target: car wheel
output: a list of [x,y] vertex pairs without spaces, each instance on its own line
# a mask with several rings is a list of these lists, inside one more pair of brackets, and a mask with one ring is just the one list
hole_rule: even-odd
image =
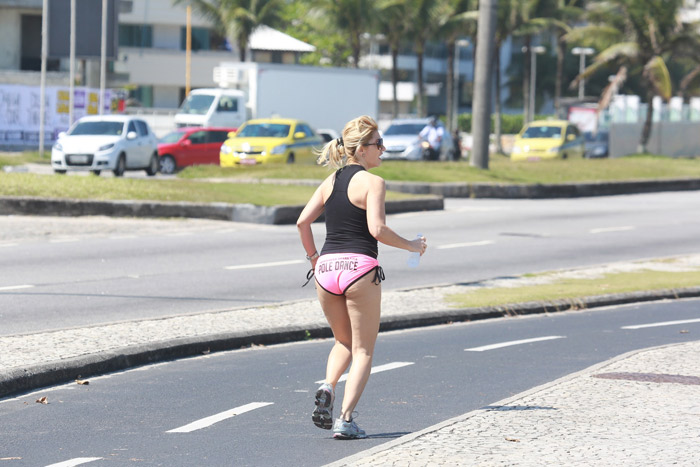
[[166,155],[159,158],[159,169],[162,174],[174,174],[177,168],[176,163],[173,157],[169,155]]
[[99,176],[101,174],[101,170],[93,170],[92,172],[95,176]]
[[120,154],[115,168],[113,171],[115,177],[120,177],[124,174],[126,166],[125,160],[125,156],[122,152],[122,154]]
[[54,169],[54,173],[57,174],[61,175],[65,175],[67,171],[65,170],[58,169]]
[[145,169],[146,173],[149,177],[151,176],[155,176],[158,172],[159,166],[159,162],[157,153],[153,153],[149,162],[149,166]]
[[295,163],[295,158],[294,153],[290,153],[288,157],[286,162],[287,164],[291,164]]

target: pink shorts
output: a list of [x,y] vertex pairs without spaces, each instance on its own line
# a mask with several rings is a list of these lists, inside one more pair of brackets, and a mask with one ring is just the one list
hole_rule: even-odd
[[336,295],[343,295],[348,288],[350,286],[364,276],[373,271],[376,271],[375,283],[379,283],[384,279],[382,271],[377,259],[362,254],[348,253],[341,253],[337,254],[326,254],[321,256],[317,262],[314,272],[316,281],[321,288],[330,293]]

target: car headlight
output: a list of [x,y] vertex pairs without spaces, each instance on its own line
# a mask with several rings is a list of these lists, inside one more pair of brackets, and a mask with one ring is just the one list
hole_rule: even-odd
[[232,152],[232,148],[229,146],[224,144],[224,145],[221,146],[220,151],[223,154],[229,154]]
[[514,146],[512,149],[512,153],[515,154],[520,154],[522,152],[522,148],[519,146]]
[[115,144],[114,143],[110,143],[102,146],[98,148],[98,151],[102,151],[113,148]]
[[556,146],[558,147],[553,147],[548,150],[548,152],[553,153],[559,152],[561,148],[560,146]]
[[58,151],[63,151],[62,145],[58,142],[54,144],[53,148],[57,150]]
[[281,154],[285,152],[287,148],[287,145],[283,144],[284,145],[279,145],[271,149],[270,154]]

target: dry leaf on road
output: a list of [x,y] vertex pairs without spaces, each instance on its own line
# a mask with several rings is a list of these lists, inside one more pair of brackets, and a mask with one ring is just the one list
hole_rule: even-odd
[[48,400],[46,396],[44,396],[36,400],[36,403],[47,404],[48,404]]

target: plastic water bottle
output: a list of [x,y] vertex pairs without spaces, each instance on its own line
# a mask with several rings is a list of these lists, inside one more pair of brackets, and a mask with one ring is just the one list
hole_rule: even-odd
[[[407,263],[408,267],[414,268],[418,266],[420,261],[421,254],[418,252],[410,252]],[[418,239],[423,236],[422,235],[421,233],[417,234],[416,239]]]

